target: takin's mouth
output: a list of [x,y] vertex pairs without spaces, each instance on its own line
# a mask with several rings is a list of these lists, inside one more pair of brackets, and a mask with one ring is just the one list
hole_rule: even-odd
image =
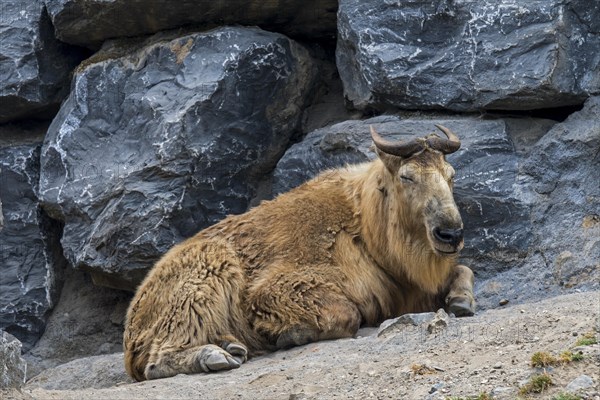
[[441,256],[454,256],[458,254],[462,249],[464,246],[464,242],[462,241],[456,246],[450,246],[447,244],[437,244],[437,243],[433,246],[436,253]]
[[440,255],[443,256],[451,256],[456,255],[459,253],[460,249],[457,249],[452,251],[448,251],[442,250],[438,248],[435,248],[435,252]]

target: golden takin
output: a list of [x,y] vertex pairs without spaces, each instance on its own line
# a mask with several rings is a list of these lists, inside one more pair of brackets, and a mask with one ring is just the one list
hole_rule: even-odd
[[370,128],[378,158],[370,162],[327,171],[289,192],[265,202],[242,215],[230,216],[170,249],[156,264],[139,287],[127,313],[124,337],[125,366],[128,373],[138,381],[172,376],[237,368],[252,355],[321,340],[353,337],[361,325],[373,325],[405,313],[430,311],[443,307],[459,316],[473,314],[473,272],[465,266],[457,264],[457,256],[463,245],[463,223],[453,197],[453,170],[444,157],[460,148],[460,140],[448,128],[437,125],[447,138],[433,135],[396,143],[385,139]]

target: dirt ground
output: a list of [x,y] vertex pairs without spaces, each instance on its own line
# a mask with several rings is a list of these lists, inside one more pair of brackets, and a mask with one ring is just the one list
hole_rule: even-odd
[[[551,399],[567,391],[567,385],[582,374],[593,380],[577,392],[581,399],[600,400],[600,350],[599,344],[575,347],[575,343],[586,333],[593,332],[597,339],[600,328],[600,291],[561,296],[534,303],[511,305],[480,312],[473,317],[457,319],[451,318],[448,326],[437,333],[429,333],[426,325],[399,325],[379,337],[377,328],[362,329],[357,338],[316,343],[250,360],[239,369],[215,374],[181,375],[166,379],[133,384],[124,373],[121,354],[95,357],[93,361],[79,360],[45,372],[26,385],[21,392],[2,393],[8,399],[88,400],[105,399],[342,399],[446,399],[450,397],[466,398],[486,394],[495,399],[514,399],[518,398]],[[535,352],[544,351],[556,356],[566,350],[583,354],[583,360],[544,369],[531,367],[531,357]],[[518,391],[530,378],[545,371],[554,384],[539,394],[522,395]],[[48,390],[60,388],[69,390]]]

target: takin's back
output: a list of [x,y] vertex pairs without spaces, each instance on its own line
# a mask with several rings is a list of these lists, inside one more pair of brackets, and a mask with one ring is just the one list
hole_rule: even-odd
[[240,256],[245,268],[252,270],[277,262],[295,263],[299,265],[317,265],[331,262],[333,246],[338,234],[342,231],[357,235],[360,221],[348,191],[348,180],[343,170],[326,171],[312,180],[270,201],[265,201],[245,214],[229,217],[197,234],[192,240],[207,238],[222,238],[228,240]]

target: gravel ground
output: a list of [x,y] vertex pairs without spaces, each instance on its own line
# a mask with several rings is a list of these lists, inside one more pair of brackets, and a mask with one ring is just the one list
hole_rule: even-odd
[[[467,398],[485,393],[496,399],[513,399],[517,398],[550,399],[566,391],[577,392],[582,399],[600,400],[600,359],[599,344],[575,347],[575,342],[586,333],[593,331],[597,339],[599,330],[600,292],[586,292],[555,297],[540,302],[505,306],[481,312],[470,318],[451,318],[447,327],[429,333],[426,322],[418,326],[398,324],[379,336],[377,328],[362,329],[357,338],[314,343],[250,360],[239,369],[215,374],[181,375],[166,379],[133,384],[124,373],[121,354],[80,359],[44,372],[29,382],[21,392],[4,392],[2,397],[9,399],[72,399],[76,400],[117,399],[326,399],[446,399],[454,396]],[[537,351],[545,351],[557,356],[565,350],[583,353],[583,360],[544,369],[531,367],[531,356]],[[548,373],[554,384],[539,394],[520,395],[519,390],[530,378],[544,372]],[[573,389],[577,377],[581,389]]]

